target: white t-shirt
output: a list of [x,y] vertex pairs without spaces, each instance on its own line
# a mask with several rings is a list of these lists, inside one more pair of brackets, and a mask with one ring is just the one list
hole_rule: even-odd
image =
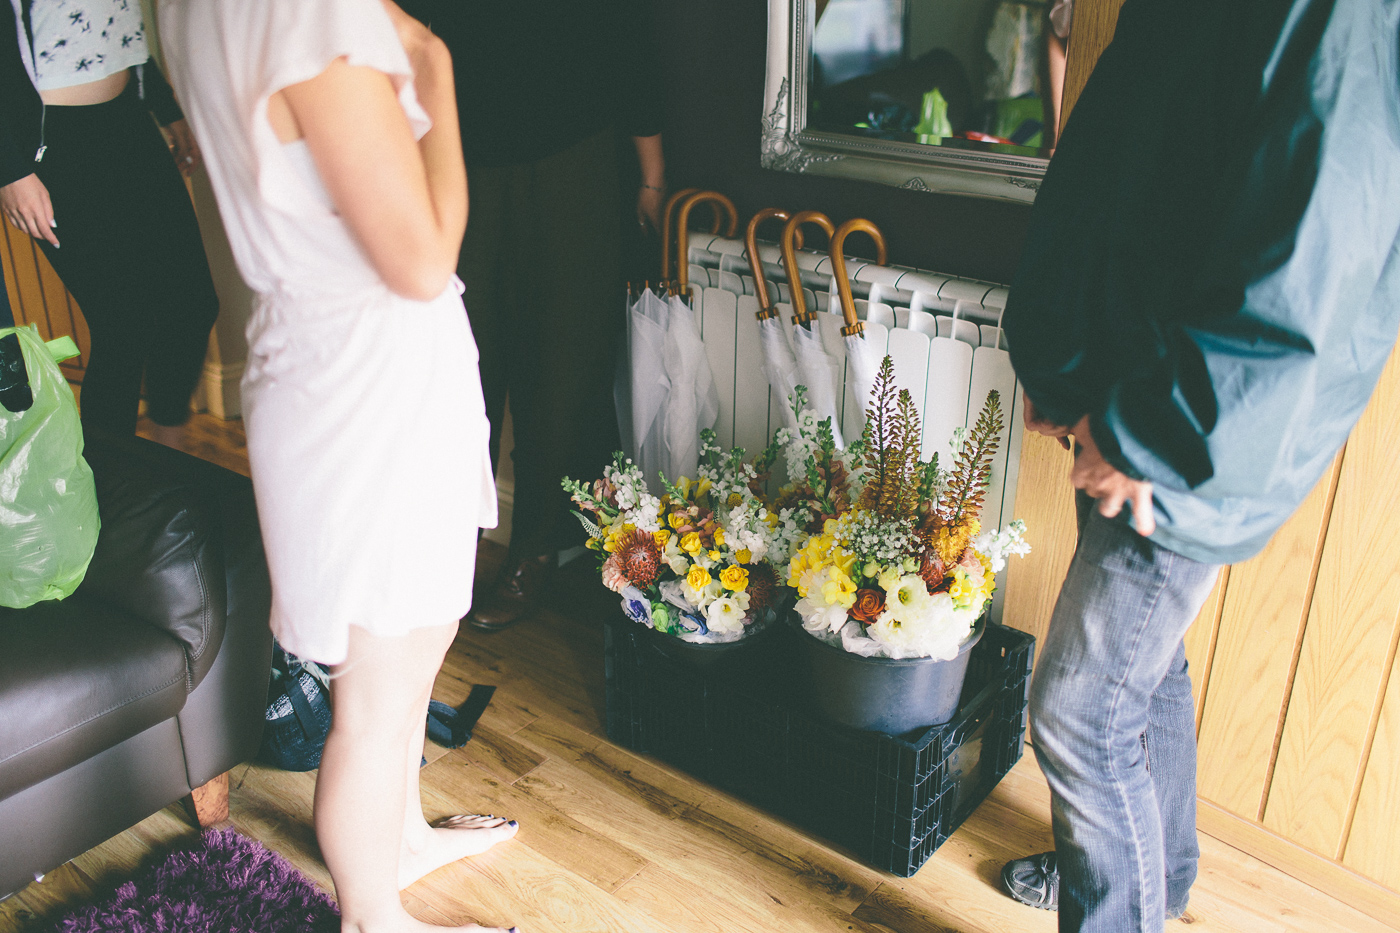
[[140,0],[34,0],[30,13],[36,88],[43,91],[78,85],[98,80],[149,60]]

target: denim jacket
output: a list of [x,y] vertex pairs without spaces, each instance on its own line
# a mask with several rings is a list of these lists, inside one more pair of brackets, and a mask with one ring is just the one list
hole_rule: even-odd
[[1075,106],[1038,196],[1004,320],[1012,359],[1023,385],[1042,416],[1068,426],[1088,414],[1094,440],[1116,468],[1154,483],[1155,542],[1186,556],[1211,563],[1233,563],[1256,554],[1314,487],[1366,407],[1400,326],[1400,0],[1126,0],[1115,35]]

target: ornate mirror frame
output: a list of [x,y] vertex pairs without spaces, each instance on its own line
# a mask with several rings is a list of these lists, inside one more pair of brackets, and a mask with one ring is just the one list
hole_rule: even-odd
[[767,68],[760,163],[766,169],[871,181],[911,190],[990,198],[1025,203],[1033,201],[1048,162],[1046,158],[966,150],[956,150],[888,140],[859,138],[806,128],[808,73],[815,4],[810,0],[769,0]]

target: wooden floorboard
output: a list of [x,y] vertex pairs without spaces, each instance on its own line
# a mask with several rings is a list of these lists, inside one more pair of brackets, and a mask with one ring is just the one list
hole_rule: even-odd
[[[463,628],[438,680],[435,697],[455,706],[479,682],[499,688],[470,743],[454,751],[429,744],[422,780],[425,811],[432,817],[460,811],[498,813],[521,821],[519,837],[483,856],[442,869],[404,892],[409,910],[431,922],[518,924],[525,933],[713,933],[791,931],[798,933],[1050,933],[1055,916],[1018,905],[999,890],[998,873],[1005,860],[1050,847],[1048,788],[1029,753],[964,825],[913,878],[898,878],[861,864],[846,853],[666,765],[612,744],[604,737],[602,618],[614,608],[587,569],[566,570],[562,600],[501,634],[487,635]],[[1216,840],[1202,836],[1201,873],[1187,918],[1168,924],[1168,931],[1263,933],[1388,933],[1390,928]],[[196,832],[183,811],[172,805],[0,903],[0,933],[20,930],[35,916],[52,916],[121,881],[153,852]],[[310,824],[315,775],[280,772],[251,763],[231,773],[231,824],[287,857],[314,882],[330,889]],[[186,433],[185,450],[247,473],[241,424],[197,415]],[[500,548],[485,545],[478,573],[490,573],[501,557]]]

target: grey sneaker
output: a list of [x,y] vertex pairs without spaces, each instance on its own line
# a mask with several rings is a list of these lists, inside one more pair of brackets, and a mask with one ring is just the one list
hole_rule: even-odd
[[1050,851],[1010,861],[1002,869],[1002,881],[1009,895],[1019,902],[1035,908],[1056,911],[1058,907],[1059,878],[1055,851]]

